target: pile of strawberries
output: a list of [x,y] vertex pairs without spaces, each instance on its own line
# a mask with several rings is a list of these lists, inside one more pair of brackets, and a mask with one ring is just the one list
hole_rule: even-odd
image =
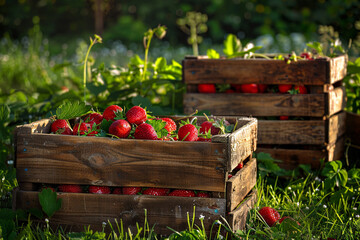
[[119,105],[110,105],[102,113],[94,112],[84,117],[72,127],[67,119],[58,119],[53,122],[51,126],[51,132],[57,134],[92,136],[108,136],[120,138],[156,140],[177,141],[206,141],[211,142],[211,136],[221,133],[225,133],[232,126],[224,119],[216,120],[209,120],[204,122],[199,126],[196,125],[196,118],[179,123],[179,128],[172,118],[159,118],[149,115],[144,108],[138,106],[134,106],[125,112]]
[[43,187],[45,188],[49,188],[55,192],[57,188],[58,193],[59,192],[74,193],[82,193],[105,194],[111,194],[134,195],[143,195],[164,196],[168,196],[191,197],[199,197],[208,198],[211,196],[209,192],[203,191],[198,191],[182,189],[157,188],[153,187],[144,188],[140,187],[117,187],[111,188],[107,186],[93,186],[95,185],[88,186],[84,186],[73,184],[63,184],[58,186],[55,188],[51,187]]

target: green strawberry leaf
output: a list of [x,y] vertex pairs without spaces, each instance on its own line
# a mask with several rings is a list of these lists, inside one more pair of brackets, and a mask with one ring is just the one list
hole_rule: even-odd
[[61,208],[62,203],[62,199],[57,199],[57,194],[52,190],[48,188],[44,188],[39,194],[39,201],[43,211],[50,217],[57,211]]
[[238,52],[242,49],[241,41],[233,34],[229,34],[224,42],[224,47],[223,51],[226,56],[231,56]]
[[168,131],[164,128],[166,126],[166,122],[160,119],[158,120],[148,120],[145,122],[151,125],[152,125],[157,134],[158,138],[162,138],[167,136],[168,135]]
[[207,56],[211,59],[219,59],[220,57],[220,55],[216,50],[212,49],[208,49],[207,52]]
[[108,133],[109,132],[109,128],[113,122],[114,121],[110,120],[103,119],[100,125],[100,129],[104,131],[106,132],[104,133]]
[[117,111],[113,113],[115,113],[115,117],[114,120],[117,120],[126,119],[125,110],[125,109],[122,111]]
[[57,108],[56,113],[57,119],[72,119],[78,117],[80,117],[90,112],[91,108],[91,106],[86,104],[82,102],[69,102],[71,101],[63,103],[61,106],[60,106]]
[[8,105],[0,105],[0,123],[4,123],[8,121],[10,117],[10,107],[9,109]]

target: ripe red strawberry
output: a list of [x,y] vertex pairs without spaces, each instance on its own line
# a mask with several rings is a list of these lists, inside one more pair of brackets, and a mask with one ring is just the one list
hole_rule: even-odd
[[234,176],[232,174],[228,174],[228,179],[232,178]]
[[164,128],[170,133],[173,133],[171,132],[176,131],[177,127],[175,121],[170,118],[161,118],[162,120],[166,122],[166,124]]
[[279,92],[282,93],[288,93],[288,91],[292,89],[292,85],[290,84],[281,84],[279,85],[278,86]]
[[67,121],[63,119],[58,119],[54,121],[51,126],[51,132],[53,133],[67,135],[71,135],[72,133],[72,131]]
[[300,54],[300,57],[307,60],[313,60],[313,58],[312,58],[310,53],[308,52],[304,52]]
[[164,188],[148,188],[144,190],[143,193],[145,195],[164,196],[165,196],[169,194],[170,189]]
[[265,221],[270,227],[274,225],[280,218],[280,214],[274,209],[270,207],[264,207],[259,210],[259,214],[262,216]]
[[257,84],[242,84],[240,88],[241,88],[241,92],[246,93],[258,93],[258,88]]
[[114,189],[112,193],[113,194],[122,194],[122,188],[120,187],[118,187]]
[[125,195],[136,195],[141,192],[142,188],[141,190],[141,187],[123,187],[122,189],[122,193]]
[[120,138],[127,138],[129,135],[131,130],[131,126],[128,121],[121,119],[119,120],[115,120],[117,121],[113,122],[109,128],[109,133],[116,136]]
[[194,191],[191,190],[177,189],[170,192],[168,196],[172,196],[187,197],[194,197],[196,196]]
[[134,135],[135,139],[143,139],[156,140],[158,139],[157,134],[155,130],[152,125],[146,123],[142,123],[136,127]]
[[182,126],[181,126],[178,131],[178,139],[181,141],[196,141],[198,137],[198,131],[196,127],[192,124],[186,124]]
[[93,125],[96,123],[92,122],[88,123],[84,122],[79,123],[75,124],[73,132],[73,135],[83,135],[87,134],[87,136],[93,136],[99,132],[95,130],[93,131],[92,132]]
[[215,127],[214,125],[213,127],[213,123],[209,121],[206,121],[201,124],[199,132],[203,134],[206,134],[209,130],[210,128],[211,130],[211,135],[217,135],[220,131],[220,129]]
[[258,92],[260,93],[264,93],[266,91],[267,87],[267,85],[265,84],[257,84],[258,88]]
[[111,192],[110,188],[106,186],[94,186],[93,185],[89,186],[89,190],[88,188],[89,193],[102,194],[110,194]]
[[235,168],[235,170],[239,170],[243,168],[243,162],[240,162]]
[[300,94],[307,94],[308,92],[306,87],[301,85],[297,86],[295,86],[294,89],[295,90]]
[[[285,219],[292,219],[290,220],[295,221],[292,217],[288,216],[285,216],[280,219],[279,220],[280,225]],[[296,221],[297,225],[301,226],[299,222]]]
[[210,196],[211,198],[210,193],[202,191],[198,192],[197,191],[196,197],[210,198]]
[[78,185],[66,184],[61,184],[63,185],[59,185],[58,188],[60,192],[76,193],[80,193],[82,192],[82,188]]
[[201,93],[216,93],[216,89],[215,84],[198,84],[198,92]]
[[280,116],[279,119],[282,120],[288,120],[289,118],[289,116]]
[[92,113],[90,114],[89,114],[85,121],[88,122],[94,122],[98,125],[102,122],[103,118],[103,116],[101,114],[97,113]]
[[134,124],[139,125],[143,123],[147,120],[146,110],[139,106],[134,106],[127,111],[126,116],[127,121],[131,124]]
[[111,120],[114,121],[115,116],[116,118],[116,113],[118,112],[122,112],[123,110],[122,108],[116,105],[110,105],[112,106],[108,106],[104,111],[103,114],[103,118],[107,120]]

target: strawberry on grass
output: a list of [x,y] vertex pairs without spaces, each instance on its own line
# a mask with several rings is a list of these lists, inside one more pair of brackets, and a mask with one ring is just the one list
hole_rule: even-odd
[[265,221],[270,227],[274,225],[280,218],[280,214],[274,209],[266,206],[262,208],[258,211],[259,213]]

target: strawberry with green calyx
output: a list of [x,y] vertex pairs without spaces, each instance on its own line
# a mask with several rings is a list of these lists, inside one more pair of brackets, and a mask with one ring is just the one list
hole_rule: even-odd
[[94,112],[90,114],[89,114],[85,120],[85,122],[94,122],[98,125],[100,125],[103,120],[103,116],[100,113]]
[[91,136],[95,136],[99,131],[100,130],[98,126],[95,122],[91,122],[89,123],[81,121],[80,123],[75,124],[73,131],[73,135],[80,135]]
[[109,128],[109,134],[116,136],[120,138],[126,138],[128,137],[130,133],[132,128],[131,127],[130,123],[128,121],[121,119],[119,120],[115,120],[117,121],[113,122]]
[[143,123],[139,125],[138,125],[135,130],[134,134],[134,138],[137,139],[158,140],[158,136],[153,126],[147,123]]
[[181,141],[197,141],[199,132],[198,129],[197,125],[196,127],[197,118],[195,116],[191,121],[188,119],[185,121],[182,120],[180,124],[180,126],[178,130],[178,140]]
[[161,118],[161,120],[166,122],[166,124],[164,128],[171,134],[172,133],[176,131],[177,129],[176,123],[175,123],[173,119],[169,118]]
[[220,134],[231,133],[236,129],[237,121],[235,125],[230,124],[225,118],[221,118],[219,121],[219,119],[214,122],[213,126],[218,129],[220,130],[219,133]]
[[116,105],[110,105],[112,106],[108,106],[104,111],[103,114],[103,118],[107,120],[111,120],[114,121],[116,116],[117,111],[118,112],[122,112],[123,110],[120,106]]
[[146,123],[150,124],[154,129],[157,135],[158,139],[163,139],[169,136],[169,132],[166,128],[167,122],[162,120],[163,119],[150,119],[152,120],[147,120]]
[[279,92],[282,93],[289,93],[289,92],[292,88],[293,86],[290,84],[279,84],[278,87]]
[[133,106],[133,107],[129,109],[126,113],[126,117],[127,121],[131,124],[139,125],[143,123],[147,120],[147,114],[145,109],[139,106]]
[[71,135],[72,135],[72,131],[73,132],[68,121],[64,119],[56,119],[51,125],[51,132],[56,134]]

